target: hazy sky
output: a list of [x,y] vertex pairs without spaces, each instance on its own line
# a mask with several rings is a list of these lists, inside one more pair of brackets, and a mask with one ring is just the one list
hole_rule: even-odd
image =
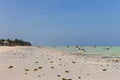
[[68,45],[66,44],[73,45],[78,45],[76,44],[83,45],[120,45],[120,0],[0,0],[0,38],[8,38],[12,39],[16,38],[26,40],[32,42],[33,45]]

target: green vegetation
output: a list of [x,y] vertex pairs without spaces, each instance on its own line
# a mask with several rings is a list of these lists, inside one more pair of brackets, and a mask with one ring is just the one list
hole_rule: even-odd
[[8,39],[4,40],[6,39],[0,39],[0,45],[3,46],[31,46],[31,43],[29,42],[17,39],[13,40]]

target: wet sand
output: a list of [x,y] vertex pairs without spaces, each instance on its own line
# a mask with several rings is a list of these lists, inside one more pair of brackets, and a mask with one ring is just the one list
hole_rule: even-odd
[[103,58],[99,56],[89,55],[82,55],[84,54],[79,55],[66,53],[61,51],[50,48],[42,47],[0,47],[0,80],[120,80],[120,75],[119,77],[120,71],[120,58]]

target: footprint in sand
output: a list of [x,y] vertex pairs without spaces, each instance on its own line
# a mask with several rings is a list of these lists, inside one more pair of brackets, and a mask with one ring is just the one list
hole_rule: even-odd
[[73,61],[71,62],[74,64],[77,62]]
[[34,69],[34,71],[37,71],[39,69]]
[[38,69],[42,69],[42,67],[38,67]]
[[41,77],[41,75],[38,75],[38,77]]
[[8,69],[14,68],[13,67],[13,66],[9,66]]
[[59,60],[61,61],[63,59],[60,58]]
[[81,79],[81,77],[77,77],[80,79]]
[[61,77],[61,75],[57,75],[57,77]]
[[102,71],[107,71],[107,69],[102,69]]
[[54,69],[54,67],[51,67],[51,69]]
[[29,69],[24,69],[25,71],[29,71]]
[[24,74],[27,75],[27,73]]
[[65,71],[65,73],[69,73],[69,71]]
[[53,63],[53,61],[49,62],[52,63]]
[[37,60],[35,63],[39,63]]

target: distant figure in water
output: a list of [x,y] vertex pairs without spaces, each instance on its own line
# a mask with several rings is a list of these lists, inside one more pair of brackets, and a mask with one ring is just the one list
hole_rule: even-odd
[[80,50],[85,51],[85,49],[83,48]]
[[78,48],[78,50],[81,50],[81,48]]
[[105,50],[109,50],[111,48],[104,48]]
[[79,48],[78,44],[77,46],[76,44],[75,48]]
[[96,48],[96,45],[93,45],[95,46],[91,46],[94,48]]
[[66,47],[69,48],[68,44]]
[[87,51],[83,48],[78,48],[78,50],[86,52]]

